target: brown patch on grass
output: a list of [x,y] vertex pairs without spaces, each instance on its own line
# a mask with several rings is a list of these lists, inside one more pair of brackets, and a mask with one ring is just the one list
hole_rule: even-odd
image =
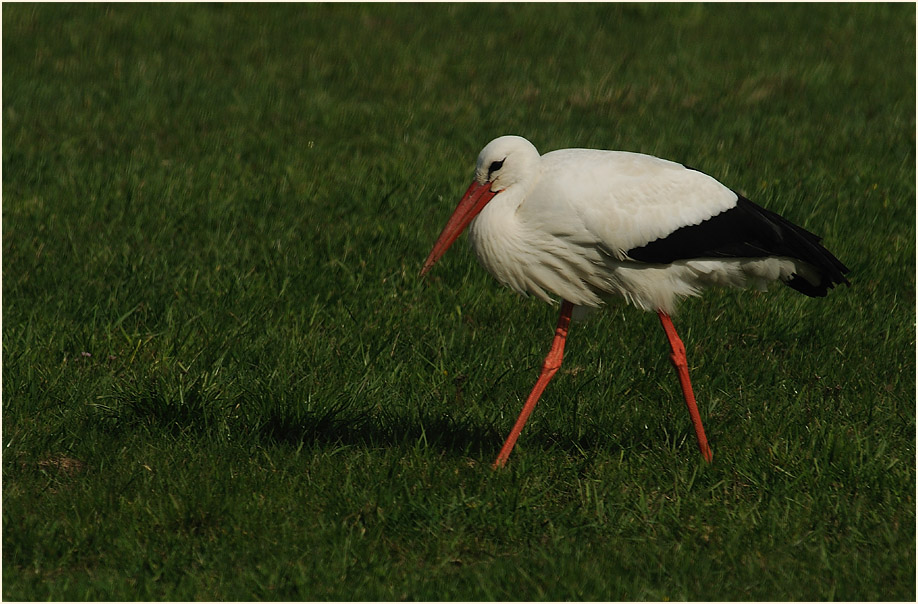
[[71,477],[81,472],[85,467],[85,463],[78,459],[62,455],[58,455],[45,460],[39,461],[37,465],[41,468],[46,469],[51,469]]

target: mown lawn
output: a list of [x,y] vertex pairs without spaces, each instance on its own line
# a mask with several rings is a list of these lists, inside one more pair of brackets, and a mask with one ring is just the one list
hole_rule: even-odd
[[[915,5],[3,5],[3,594],[4,599],[327,600],[915,600]],[[768,293],[713,291],[685,303],[677,318],[716,462],[708,467],[699,456],[656,316],[619,304],[573,326],[564,368],[549,387],[504,471],[489,469],[547,350],[558,309],[504,290],[479,267],[465,243],[455,246],[425,281],[417,278],[422,260],[471,177],[477,152],[492,138],[509,132],[526,136],[542,151],[574,146],[640,151],[687,163],[823,236],[827,246],[851,267],[851,284],[818,301],[779,286]]]

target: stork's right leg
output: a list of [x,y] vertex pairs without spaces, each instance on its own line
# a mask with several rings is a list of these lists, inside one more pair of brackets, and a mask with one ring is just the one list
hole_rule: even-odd
[[696,434],[699,449],[707,462],[712,462],[712,452],[708,444],[693,392],[689,376],[685,348],[675,329],[670,317],[662,311],[657,312],[672,349],[671,360],[677,371],[684,397]]
[[573,304],[563,300],[560,314],[551,348],[544,361],[540,375],[523,408],[514,426],[504,444],[492,467],[496,469],[505,465],[525,424],[544,390],[551,379],[561,366],[563,357],[563,352],[570,323]]

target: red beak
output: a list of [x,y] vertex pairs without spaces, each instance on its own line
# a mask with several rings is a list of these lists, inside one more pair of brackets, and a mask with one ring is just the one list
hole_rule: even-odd
[[419,276],[425,275],[443,255],[468,225],[480,212],[485,206],[497,193],[490,191],[490,183],[480,184],[473,182],[460,201],[446,225],[439,236],[432,250],[427,258]]

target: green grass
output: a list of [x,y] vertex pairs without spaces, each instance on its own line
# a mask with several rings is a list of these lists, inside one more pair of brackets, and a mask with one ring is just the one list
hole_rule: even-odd
[[[911,5],[377,5],[189,6],[3,5],[3,598],[17,600],[144,599],[911,600],[915,599],[915,7]],[[528,424],[505,472],[489,467],[537,374],[558,310],[503,289],[478,267],[466,244],[456,245],[425,281],[416,277],[422,261],[471,176],[477,153],[492,137],[523,134],[543,152],[572,145],[638,151],[686,162],[825,237],[826,245],[851,267],[852,286],[812,300],[780,286],[765,294],[716,290],[684,304],[677,318],[716,463],[701,462],[656,316],[617,304],[572,328],[565,363]]]

